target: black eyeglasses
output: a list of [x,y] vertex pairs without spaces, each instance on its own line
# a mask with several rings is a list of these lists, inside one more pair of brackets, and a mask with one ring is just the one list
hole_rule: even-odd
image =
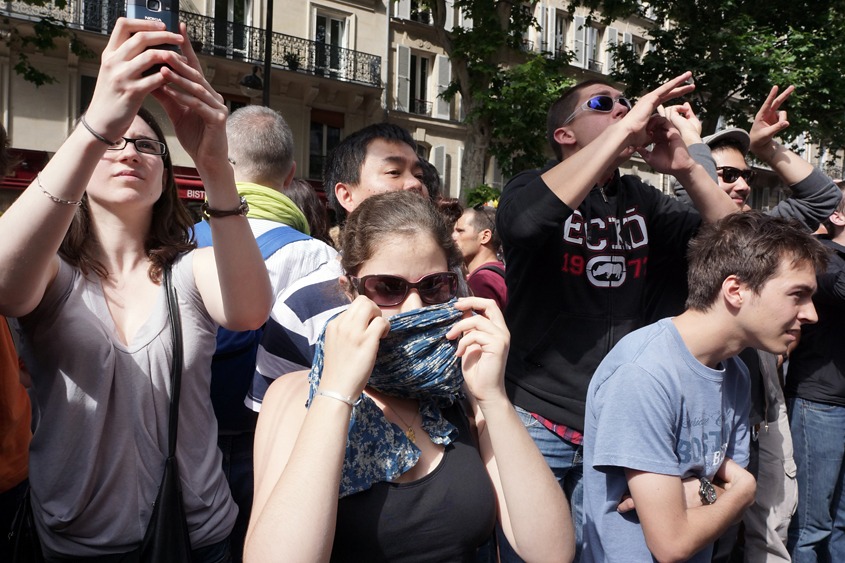
[[122,137],[122,142],[118,141],[118,144],[114,146],[110,146],[107,150],[123,150],[126,146],[129,143],[133,144],[139,153],[162,156],[167,153],[167,148],[165,144],[158,141],[147,139],[135,139]]
[[594,111],[604,113],[608,113],[613,111],[614,107],[617,102],[624,106],[628,111],[632,107],[631,103],[626,97],[614,97],[606,95],[599,95],[591,98],[578,107],[564,122],[561,127],[565,126],[569,123],[580,113],[584,111]]
[[417,290],[421,300],[425,303],[431,305],[446,303],[455,297],[458,289],[458,281],[457,274],[453,272],[439,272],[426,275],[415,282],[411,282],[402,277],[393,275],[370,275],[360,278],[349,276],[356,291],[370,299],[380,307],[389,307],[399,305],[407,298],[409,291],[413,288]]
[[742,170],[734,167],[725,166],[723,167],[717,167],[717,171],[721,176],[724,182],[729,183],[734,183],[741,177],[749,184],[753,181],[756,175],[755,171],[751,169]]

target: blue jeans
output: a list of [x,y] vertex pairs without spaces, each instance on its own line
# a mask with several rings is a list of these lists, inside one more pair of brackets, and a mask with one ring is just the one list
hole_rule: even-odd
[[799,490],[797,510],[790,523],[787,547],[794,563],[825,562],[845,562],[845,497],[842,493],[845,474],[845,407],[832,406],[796,398],[787,400],[797,473],[797,481]]
[[218,446],[222,453],[223,459],[222,466],[230,487],[234,502],[238,505],[239,511],[234,527],[230,536],[232,563],[241,563],[243,559],[244,543],[253,502],[254,483],[253,464],[253,454],[254,432],[245,432],[239,434],[218,436]]
[[[554,474],[569,501],[575,533],[576,549],[574,563],[580,562],[582,536],[583,510],[583,447],[564,440],[549,430],[538,421],[527,411],[519,407],[514,407],[526,428]],[[499,550],[502,563],[518,563],[522,561],[509,544],[499,527]]]

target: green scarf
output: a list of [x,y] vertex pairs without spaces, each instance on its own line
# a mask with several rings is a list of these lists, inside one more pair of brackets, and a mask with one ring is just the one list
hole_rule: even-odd
[[252,183],[244,182],[237,182],[236,186],[239,195],[246,197],[249,207],[248,218],[265,219],[285,224],[305,234],[310,235],[309,227],[305,215],[290,198],[273,189]]

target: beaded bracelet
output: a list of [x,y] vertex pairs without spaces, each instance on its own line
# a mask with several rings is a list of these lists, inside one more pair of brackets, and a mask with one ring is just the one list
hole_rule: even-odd
[[321,390],[317,390],[315,395],[320,395],[332,398],[343,402],[347,404],[351,407],[354,407],[354,403],[351,397],[345,397],[338,393],[330,391]]
[[87,130],[96,138],[109,146],[115,146],[119,144],[119,142],[111,142],[101,135],[93,130],[87,123],[84,118],[84,114],[80,116],[80,121]]
[[82,201],[69,201],[61,199],[51,194],[44,189],[41,183],[40,176],[40,172],[36,175],[36,179],[38,186],[42,193],[50,199],[57,203],[71,205],[81,206]]

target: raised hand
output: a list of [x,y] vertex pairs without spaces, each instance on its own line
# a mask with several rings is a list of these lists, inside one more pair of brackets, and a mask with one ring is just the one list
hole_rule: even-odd
[[619,123],[619,125],[625,127],[628,132],[631,146],[638,147],[649,145],[652,141],[647,128],[653,115],[661,105],[668,101],[692,92],[695,88],[694,84],[684,84],[691,76],[691,72],[688,71],[664,84],[656,89],[643,96],[639,100]]
[[[447,339],[461,338],[458,342],[457,355],[462,358],[462,367],[464,378],[470,391],[483,408],[484,402],[505,397],[504,380],[504,373],[509,347],[510,335],[501,312],[493,300],[474,297],[459,299],[455,306],[464,313],[464,318],[453,326],[446,335]],[[471,315],[472,310],[481,314]]]
[[666,117],[681,134],[683,140],[687,146],[698,143],[702,143],[701,135],[702,129],[702,125],[690,106],[689,102],[686,102],[682,105],[670,106],[668,107],[658,106],[658,111],[659,115]]
[[152,93],[166,111],[174,126],[177,137],[181,145],[200,168],[204,162],[212,165],[219,165],[226,162],[228,149],[225,126],[228,115],[228,110],[221,95],[216,92],[205,79],[201,66],[188,38],[185,24],[180,22],[181,49],[184,57],[169,68],[162,68],[160,72],[166,83]]
[[662,173],[674,174],[690,169],[695,163],[688,151],[680,133],[667,118],[657,115],[652,117],[646,128],[650,140],[654,145],[652,149],[648,150],[644,147],[638,147],[637,151],[648,164],[655,170]]
[[789,125],[786,112],[778,109],[794,90],[794,86],[790,86],[778,96],[778,86],[774,86],[756,115],[750,133],[751,140],[750,149],[753,153],[764,161],[768,161],[770,156],[778,149],[773,144],[773,137]]
[[380,340],[388,334],[390,327],[389,322],[383,318],[377,305],[364,296],[358,296],[348,308],[326,326],[323,372],[319,388],[356,399],[363,391],[372,373]]
[[145,77],[141,74],[156,64],[178,65],[183,63],[184,58],[173,51],[149,48],[163,44],[182,45],[185,40],[184,36],[165,31],[165,25],[161,22],[119,18],[103,54],[97,82],[90,106],[86,113],[86,122],[97,132],[110,141],[118,140],[130,126],[145,97],[168,82],[165,76],[158,72]]

